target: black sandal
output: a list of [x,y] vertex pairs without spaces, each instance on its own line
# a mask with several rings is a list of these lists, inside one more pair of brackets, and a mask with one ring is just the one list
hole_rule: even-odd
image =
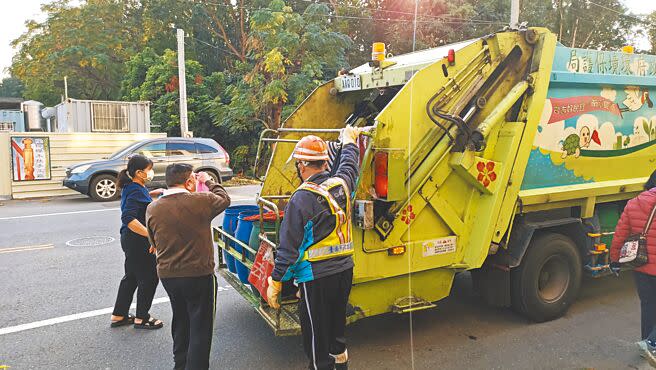
[[129,315],[123,317],[123,319],[116,321],[112,321],[110,325],[111,328],[122,327],[120,326],[130,325],[134,323],[135,316],[128,314]]
[[[161,322],[162,321],[149,316],[147,319],[143,319],[143,321],[139,324],[135,322],[134,327],[135,329],[139,329],[154,330],[162,328],[164,324]],[[161,321],[159,323],[156,322]]]

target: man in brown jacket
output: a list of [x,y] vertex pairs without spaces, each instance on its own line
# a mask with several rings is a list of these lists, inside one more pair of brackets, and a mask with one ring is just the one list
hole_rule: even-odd
[[[230,205],[230,198],[222,186],[213,182],[208,174],[203,172],[194,175],[192,166],[185,164],[172,164],[166,168],[166,181],[168,188],[159,199],[148,206],[146,213],[146,224],[151,242],[157,253],[157,270],[162,283],[170,298],[173,313],[172,330],[175,369],[208,369],[216,302],[217,282],[214,273],[214,253],[211,232],[211,221]],[[195,193],[197,181],[207,184],[210,193]]]

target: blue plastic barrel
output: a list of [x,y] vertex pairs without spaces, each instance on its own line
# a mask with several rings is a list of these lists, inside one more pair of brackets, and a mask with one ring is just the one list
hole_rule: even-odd
[[[259,213],[259,208],[254,210],[246,210],[239,213],[237,227],[235,231],[235,237],[240,241],[248,245],[254,221],[247,221],[243,219]],[[250,272],[249,268],[244,265],[239,260],[235,260],[236,271],[239,278],[243,283],[248,283],[248,277]],[[246,254],[246,258],[253,261],[255,256],[251,255],[248,251],[242,251],[242,249],[239,245],[235,245],[235,249],[240,252]]]
[[[234,236],[237,226],[239,213],[245,211],[253,211],[257,213],[260,207],[253,205],[238,205],[229,207],[225,210],[222,227],[229,235]],[[235,258],[231,255],[223,251],[223,257],[229,271],[236,274]],[[229,241],[229,245],[234,247],[234,242]]]

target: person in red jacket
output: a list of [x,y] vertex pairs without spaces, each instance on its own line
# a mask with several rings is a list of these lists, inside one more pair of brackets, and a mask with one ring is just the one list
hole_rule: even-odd
[[[648,263],[634,270],[635,282],[641,305],[641,336],[642,340],[636,343],[641,351],[641,355],[647,359],[653,367],[656,367],[656,225],[655,221],[651,226],[646,235],[647,241]],[[619,271],[619,258],[621,248],[628,236],[643,232],[652,210],[656,205],[656,171],[654,171],[645,185],[645,191],[627,203],[617,225],[610,250],[611,269]]]

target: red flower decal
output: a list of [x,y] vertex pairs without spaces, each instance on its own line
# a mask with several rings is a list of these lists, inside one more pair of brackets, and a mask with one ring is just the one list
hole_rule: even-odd
[[491,161],[486,163],[483,161],[477,162],[477,167],[478,173],[477,180],[481,183],[486,187],[487,187],[493,182],[497,179],[497,175],[494,171],[495,167],[495,163]]
[[412,211],[413,209],[412,205],[408,205],[401,213],[402,214],[401,221],[406,223],[408,225],[410,224],[411,220],[415,220],[416,214]]

